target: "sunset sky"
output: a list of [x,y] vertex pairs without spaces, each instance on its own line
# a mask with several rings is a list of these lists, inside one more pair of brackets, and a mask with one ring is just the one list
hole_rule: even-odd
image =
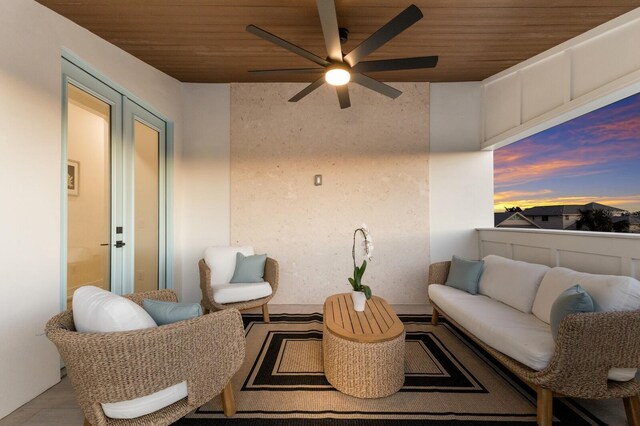
[[518,206],[523,209],[538,205],[573,204],[583,204],[594,201],[631,211],[640,211],[640,97],[639,93],[494,151],[494,183],[495,187],[494,206],[495,211],[504,211],[504,207]]

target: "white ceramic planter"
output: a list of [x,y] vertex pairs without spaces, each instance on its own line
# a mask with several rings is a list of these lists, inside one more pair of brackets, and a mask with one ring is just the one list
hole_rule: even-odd
[[365,293],[360,291],[352,291],[351,295],[354,306],[354,310],[360,312],[364,311],[365,310],[366,298]]

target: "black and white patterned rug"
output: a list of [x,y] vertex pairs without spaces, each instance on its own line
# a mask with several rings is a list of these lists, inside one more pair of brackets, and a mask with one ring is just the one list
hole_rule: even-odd
[[[345,395],[335,390],[325,379],[322,364],[322,314],[281,314],[271,316],[271,323],[263,324],[261,315],[244,315],[247,343],[245,362],[232,381],[238,413],[232,418],[224,417],[219,397],[175,423],[179,425],[202,425],[214,423],[224,425],[290,425],[294,426],[337,425],[484,425],[499,424],[536,425],[535,393],[444,320],[439,326],[430,325],[430,315],[399,315],[406,328],[405,384],[399,392],[389,397],[376,399],[361,399]],[[561,425],[606,424],[569,399],[554,399],[554,423]]]

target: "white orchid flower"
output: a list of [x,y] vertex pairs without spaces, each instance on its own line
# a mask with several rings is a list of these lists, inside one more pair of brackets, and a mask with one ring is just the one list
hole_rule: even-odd
[[[360,228],[356,228],[353,234],[353,239],[352,254],[354,270],[354,276],[348,279],[354,291],[364,291],[366,295],[367,293],[369,298],[371,297],[371,291],[368,285],[363,285],[361,281],[367,261],[371,262],[372,258],[373,244],[373,240],[369,232],[367,225],[363,223]],[[364,238],[361,242],[362,255],[366,258],[361,267],[360,268],[356,262],[356,238],[360,232]]]
[[372,243],[370,241],[364,240],[361,244],[362,250],[362,254],[367,257],[369,261],[371,260],[372,256],[372,252],[374,247]]

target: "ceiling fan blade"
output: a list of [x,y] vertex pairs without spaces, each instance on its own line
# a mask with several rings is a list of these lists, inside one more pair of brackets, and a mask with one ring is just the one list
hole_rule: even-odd
[[336,89],[341,109],[349,108],[351,106],[348,88],[347,84],[340,86],[336,86]]
[[326,70],[323,68],[299,68],[297,69],[282,69],[260,70],[251,70],[248,72],[254,74],[267,75],[272,75],[295,74],[315,74],[324,73]]
[[354,71],[363,73],[367,72],[388,71],[403,70],[425,68],[431,68],[435,67],[438,61],[438,56],[427,56],[423,57],[404,58],[383,60],[365,61],[358,63],[353,69]]
[[394,99],[398,97],[402,92],[388,85],[371,78],[363,74],[353,73],[351,76],[351,81],[389,97]]
[[345,56],[344,60],[352,67],[359,63],[363,59],[415,23],[420,20],[423,16],[422,12],[415,5],[411,5],[406,9],[374,33],[349,53]]
[[331,64],[329,62],[302,48],[291,43],[272,34],[253,25],[246,26],[246,31],[247,31],[261,38],[277,45],[314,62],[322,66],[327,66]]
[[321,77],[321,78],[312,83],[294,96],[290,99],[289,98],[289,102],[296,102],[298,101],[312,92],[321,86],[325,83],[325,81],[324,77]]
[[334,0],[317,0],[317,5],[328,56],[333,61],[342,63],[343,59],[338,27],[336,11]]

